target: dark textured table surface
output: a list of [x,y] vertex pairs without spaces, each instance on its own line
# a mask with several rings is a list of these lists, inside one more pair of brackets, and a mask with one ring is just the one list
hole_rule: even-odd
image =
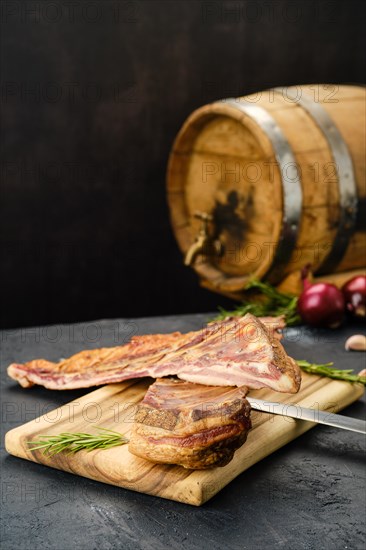
[[[56,392],[34,387],[26,391],[6,377],[6,367],[10,362],[42,357],[58,360],[82,349],[117,345],[127,341],[132,334],[155,332],[186,331],[202,327],[210,315],[184,316],[130,320],[106,320],[75,325],[5,331],[1,332],[1,383],[2,401],[1,500],[2,504],[1,549],[96,549],[107,550],[116,548],[156,550],[168,548],[191,549],[270,549],[275,548],[298,549],[364,549],[366,496],[365,481],[365,439],[361,435],[320,425],[284,447],[239,476],[209,502],[198,508],[106,485],[29,462],[7,455],[3,445],[5,432],[81,395],[87,391]],[[337,331],[313,330],[302,327],[286,330],[285,347],[292,357],[320,362],[332,360],[341,368],[353,368],[358,371],[365,367],[366,354],[344,351],[344,342],[347,336],[362,330],[362,326],[348,326]],[[365,403],[363,398],[342,413],[364,419]]]

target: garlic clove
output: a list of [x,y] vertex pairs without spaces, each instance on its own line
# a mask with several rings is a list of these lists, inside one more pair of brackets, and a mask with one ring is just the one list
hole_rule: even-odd
[[357,334],[348,338],[346,342],[345,343],[345,349],[347,350],[360,351],[365,351],[366,349],[366,336],[364,335]]

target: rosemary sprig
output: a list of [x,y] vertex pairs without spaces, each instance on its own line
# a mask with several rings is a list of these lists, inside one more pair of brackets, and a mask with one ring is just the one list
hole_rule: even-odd
[[219,307],[220,314],[214,320],[218,320],[233,316],[242,316],[247,313],[251,313],[256,316],[260,317],[267,316],[284,316],[286,321],[287,326],[299,324],[301,320],[297,310],[298,297],[281,292],[271,285],[255,279],[246,284],[245,290],[255,290],[260,292],[265,299],[258,301],[251,300],[245,301],[238,305],[232,312]]
[[345,370],[341,370],[332,368],[334,362],[330,362],[325,364],[320,364],[310,363],[305,360],[296,360],[296,362],[301,369],[309,373],[314,374],[321,376],[325,376],[333,379],[349,381],[350,382],[358,382],[366,385],[366,376],[362,376],[355,374],[352,369]]
[[43,454],[49,457],[67,450],[69,455],[85,449],[89,452],[96,449],[106,449],[128,443],[129,440],[121,433],[108,429],[99,426],[97,434],[79,433],[74,433],[64,432],[57,435],[40,435],[38,440],[32,441],[28,441],[28,444],[33,446],[28,450],[43,450]]

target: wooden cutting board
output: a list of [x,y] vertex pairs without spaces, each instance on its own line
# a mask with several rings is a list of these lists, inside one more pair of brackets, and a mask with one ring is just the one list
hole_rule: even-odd
[[[89,452],[83,451],[73,455],[60,454],[47,459],[40,451],[30,452],[27,448],[27,441],[36,439],[39,434],[57,434],[61,432],[93,432],[93,427],[100,426],[114,429],[126,434],[130,431],[138,402],[142,399],[152,379],[144,379],[103,387],[49,413],[8,432],[5,443],[7,451],[12,455],[109,484],[160,497],[199,506],[212,497],[243,471],[314,426],[311,422],[254,411],[252,415],[253,427],[248,436],[247,442],[236,452],[233,460],[226,467],[197,471],[187,470],[179,466],[157,465],[139,458],[129,453],[127,445],[109,449]],[[250,391],[250,396],[337,412],[358,399],[363,393],[363,386],[319,377],[304,373],[301,391],[295,395],[281,394],[266,390]]]

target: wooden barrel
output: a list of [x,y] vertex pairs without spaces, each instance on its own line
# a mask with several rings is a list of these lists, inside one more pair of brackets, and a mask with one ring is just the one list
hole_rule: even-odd
[[[365,135],[366,126],[365,107],[366,94],[364,87],[316,84],[273,89],[240,98],[222,100],[200,108],[189,117],[178,134],[170,155],[167,179],[167,190],[173,228],[181,250],[189,259],[204,285],[221,293],[234,296],[242,291],[250,277],[254,276],[278,284],[291,273],[311,262],[315,274],[324,275],[365,267],[366,236]],[[194,216],[197,211],[208,214],[207,237],[216,246],[205,246],[201,251],[191,245],[199,241],[201,221]]]

